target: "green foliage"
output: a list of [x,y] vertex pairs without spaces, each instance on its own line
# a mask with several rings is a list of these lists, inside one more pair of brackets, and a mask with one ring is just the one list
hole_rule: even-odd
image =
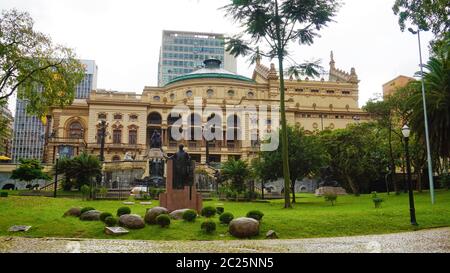
[[171,221],[170,222],[170,217],[166,214],[162,214],[156,217],[156,222],[159,226],[163,227],[167,227],[169,226]]
[[8,192],[0,192],[0,197],[8,197]]
[[[251,62],[258,62],[262,56],[271,59],[278,58],[278,70],[282,74],[284,70],[283,63],[285,58],[289,56],[288,48],[290,43],[296,41],[300,44],[311,45],[320,30],[328,24],[336,14],[340,4],[338,0],[322,0],[300,1],[294,0],[276,1],[259,1],[235,0],[223,7],[229,17],[233,18],[244,30],[240,33],[226,40],[226,51],[236,56],[250,56]],[[291,178],[289,166],[289,154],[285,105],[285,90],[284,77],[281,76],[279,82],[281,125],[282,163],[283,176],[285,183],[284,189],[285,197],[285,207],[291,207],[289,195],[290,180]],[[315,63],[303,64],[298,64],[294,62],[294,69],[287,69],[297,76],[300,72],[311,77],[317,74]],[[267,50],[260,51],[260,46]],[[249,39],[244,39],[245,35]]]
[[112,216],[109,216],[105,218],[103,222],[107,225],[105,226],[112,227],[116,226],[118,222],[117,218],[116,218]]
[[213,217],[216,213],[216,208],[215,208],[211,206],[207,206],[203,208],[201,212],[201,215],[205,217]]
[[323,195],[325,196],[324,197],[325,201],[330,202],[333,207],[337,200],[337,194],[333,193],[327,193]]
[[35,30],[33,20],[27,12],[21,12],[14,9],[3,11],[0,18],[0,27],[1,31],[0,40],[1,47],[0,52],[0,100],[6,99],[17,91],[17,98],[27,100],[27,113],[42,117],[49,112],[49,107],[70,105],[73,101],[77,86],[83,78],[85,69],[77,59],[72,49],[59,45],[54,45],[49,36]]
[[217,214],[221,215],[224,211],[224,208],[222,207],[216,207],[216,210]]
[[[71,158],[67,158],[65,157],[58,160],[58,166],[57,168],[58,174],[64,174],[66,179],[73,180],[76,187],[80,189],[84,185],[90,185],[93,178],[101,174],[101,164],[97,156],[88,154],[85,151],[78,156]],[[54,173],[56,169],[54,166]]]
[[86,185],[82,185],[80,190],[82,194],[82,198],[85,200],[89,198],[91,189],[90,188],[90,187]]
[[105,187],[101,187],[99,190],[99,192],[100,196],[104,198],[104,196],[105,198],[108,192],[108,189]]
[[102,212],[99,217],[102,222],[105,222],[105,219],[108,217],[113,216],[111,213],[107,212]]
[[204,221],[201,225],[201,229],[207,233],[213,233],[216,229],[216,223],[214,221],[210,220],[208,220]]
[[197,212],[195,210],[189,209],[190,210],[185,211],[182,216],[183,219],[188,222],[194,222],[197,216]]
[[410,22],[421,30],[427,31],[431,30],[436,37],[441,37],[450,31],[450,21],[448,17],[449,13],[449,5],[447,0],[422,1],[412,0],[396,0],[393,7],[394,14],[399,16],[399,24],[402,31],[406,28],[407,23]]
[[372,198],[375,208],[380,208],[381,206],[381,204],[384,200],[378,196],[377,192],[375,191],[373,192],[372,193]]
[[263,219],[264,213],[258,210],[252,210],[248,212],[246,216],[250,218],[252,218],[258,221],[261,221],[262,217]]
[[83,213],[91,210],[95,210],[95,208],[91,207],[83,207],[81,210],[81,214],[83,214]]
[[386,143],[386,139],[384,135],[380,133],[378,126],[374,123],[362,123],[360,124],[350,124],[344,129],[338,129],[331,131],[323,131],[321,134],[321,143],[328,153],[329,163],[334,176],[340,181],[344,182],[344,186],[356,195],[369,191],[371,181],[383,180],[389,160],[387,149],[380,149],[380,147]]
[[228,224],[233,220],[234,216],[232,213],[228,212],[224,212],[224,213],[220,215],[219,219],[222,224]]
[[42,165],[39,160],[33,159],[21,159],[19,160],[20,164],[18,168],[12,171],[11,179],[17,179],[22,181],[31,182],[32,180],[39,179],[49,180],[51,179],[47,174],[43,172],[44,167]]
[[[317,135],[307,135],[303,129],[297,126],[295,127],[288,126],[287,132],[288,138],[289,164],[291,186],[291,189],[294,189],[296,180],[301,180],[305,177],[316,174],[322,166],[326,165],[327,159],[327,155],[325,150],[320,143],[320,140]],[[263,181],[271,181],[283,176],[282,145],[280,145],[277,150],[268,152],[261,152],[258,157],[252,161],[252,166],[255,171],[256,176]],[[293,195],[293,202],[295,202],[295,195]],[[279,136],[281,139],[281,132],[279,132]]]
[[441,175],[440,175],[438,179],[439,182],[441,187],[444,188],[446,188],[448,190],[450,187],[450,174],[446,173],[445,173]]
[[226,181],[231,181],[231,189],[240,193],[245,191],[245,181],[249,178],[251,174],[247,162],[240,160],[236,160],[232,157],[222,165],[221,174],[222,179]]
[[127,214],[130,214],[131,213],[131,209],[128,207],[121,207],[117,210],[117,214],[115,215],[119,216]]

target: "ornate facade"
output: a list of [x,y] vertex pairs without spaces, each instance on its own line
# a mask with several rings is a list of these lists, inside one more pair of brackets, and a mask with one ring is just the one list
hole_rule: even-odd
[[[53,162],[56,154],[65,155],[75,155],[84,150],[96,154],[100,153],[101,132],[100,121],[106,119],[105,161],[123,161],[127,152],[136,160],[143,160],[149,147],[152,133],[156,130],[162,135],[162,148],[168,154],[176,152],[179,141],[174,140],[170,130],[178,117],[170,116],[174,107],[178,105],[186,106],[193,110],[195,100],[200,101],[203,108],[209,105],[214,105],[223,110],[216,113],[223,127],[217,130],[224,136],[222,140],[207,141],[203,140],[183,140],[186,149],[196,161],[206,163],[206,145],[208,145],[209,162],[224,162],[231,156],[247,159],[258,151],[258,142],[253,141],[247,136],[260,133],[250,130],[249,123],[242,122],[242,126],[236,126],[247,116],[234,114],[228,116],[225,110],[227,106],[255,106],[258,111],[262,105],[279,106],[279,75],[272,63],[269,68],[258,60],[251,78],[247,78],[219,68],[216,60],[205,61],[206,67],[174,79],[163,87],[145,87],[142,94],[99,90],[93,90],[87,100],[75,100],[72,105],[63,109],[53,109],[50,120],[47,125],[48,141],[46,147],[46,162]],[[305,78],[300,80],[294,79],[286,79],[286,116],[288,124],[301,126],[309,132],[326,129],[343,128],[348,124],[368,120],[369,116],[358,107],[358,78],[354,68],[348,73],[335,68],[335,61],[331,54],[329,79],[312,80]],[[202,131],[203,127],[191,121],[198,120],[204,125],[211,116],[204,114],[193,113],[181,113],[185,120],[184,128],[188,127],[191,132]],[[247,137],[243,139],[229,139],[229,134],[236,135],[240,133]],[[259,118],[258,122],[264,122],[271,126],[270,116],[266,121]]]

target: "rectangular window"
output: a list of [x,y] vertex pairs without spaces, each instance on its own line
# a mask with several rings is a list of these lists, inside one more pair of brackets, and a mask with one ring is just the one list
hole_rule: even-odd
[[130,130],[129,133],[129,144],[134,145],[138,144],[137,143],[137,131],[135,130]]
[[121,137],[122,133],[121,130],[113,130],[113,143],[116,144],[120,144],[121,142]]

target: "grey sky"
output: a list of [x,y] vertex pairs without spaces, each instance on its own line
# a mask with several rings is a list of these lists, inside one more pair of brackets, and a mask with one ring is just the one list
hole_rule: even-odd
[[[225,33],[231,35],[238,31],[238,26],[228,18],[224,18],[224,12],[218,9],[231,1],[229,0],[166,0],[162,1],[114,0],[1,0],[0,9],[15,8],[29,12],[34,19],[36,29],[50,35],[55,43],[59,43],[74,48],[81,59],[94,59],[99,67],[98,87],[112,90],[141,92],[145,86],[153,86],[157,84],[157,69],[162,29]],[[381,93],[381,85],[400,74],[411,76],[418,70],[418,51],[417,36],[399,30],[396,17],[391,10],[394,0],[344,0],[344,4],[334,22],[321,32],[321,37],[311,46],[290,45],[290,50],[297,61],[316,58],[322,59],[322,66],[328,68],[330,50],[333,50],[337,67],[346,71],[354,66],[360,79],[360,95],[359,104],[362,105],[376,93]],[[238,73],[250,77],[253,69],[243,58],[238,60]],[[427,45],[431,35],[424,32],[422,41],[424,62],[428,59]],[[14,112],[15,104],[11,99],[10,107]]]

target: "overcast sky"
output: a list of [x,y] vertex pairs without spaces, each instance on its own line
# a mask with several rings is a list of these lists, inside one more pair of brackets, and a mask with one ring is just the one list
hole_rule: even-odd
[[[98,66],[98,88],[110,89],[120,91],[142,92],[144,86],[157,86],[157,67],[162,33],[162,29],[224,33],[231,36],[239,30],[232,20],[224,17],[224,12],[218,9],[232,0],[164,0],[160,1],[128,0],[1,0],[0,9],[15,8],[29,12],[35,21],[35,28],[51,36],[54,42],[74,48],[79,58],[95,60]],[[407,32],[401,33],[397,23],[397,18],[392,11],[393,0],[344,0],[344,5],[340,10],[334,22],[321,32],[321,38],[316,39],[312,46],[291,45],[290,50],[296,60],[322,59],[322,65],[328,69],[330,51],[333,50],[337,67],[346,71],[355,68],[360,80],[359,95],[359,104],[362,105],[376,93],[381,93],[382,84],[401,74],[411,76],[418,70],[418,50],[417,37]],[[238,59],[238,73],[251,78],[252,68],[244,59]],[[423,33],[422,40],[424,62],[428,59],[427,45],[431,37],[430,33]],[[11,99],[10,108],[14,113],[15,103]]]

